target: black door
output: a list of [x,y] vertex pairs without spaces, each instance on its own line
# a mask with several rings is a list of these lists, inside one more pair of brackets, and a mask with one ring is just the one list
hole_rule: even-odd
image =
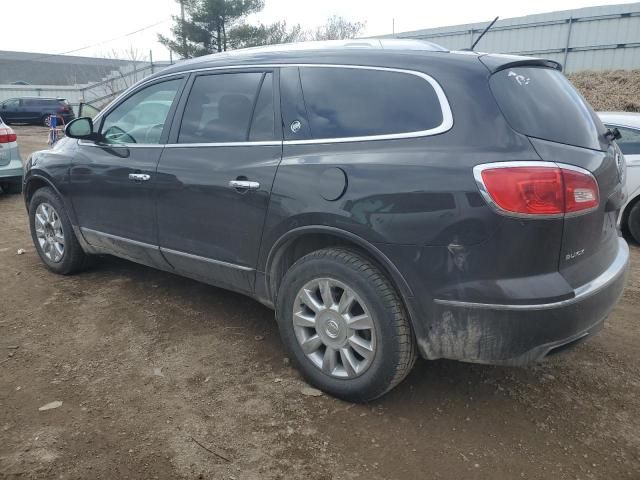
[[96,120],[96,128],[100,129],[103,139],[99,142],[80,141],[71,167],[70,182],[72,202],[82,234],[89,244],[107,252],[142,263],[163,268],[168,266],[158,251],[155,197],[157,183],[156,168],[169,130],[169,126],[184,80],[178,78],[143,86]]
[[281,158],[282,147],[279,113],[273,105],[279,105],[278,94],[274,87],[276,72],[270,71],[231,72],[197,75],[192,79],[189,96],[183,95],[183,116],[176,115],[170,141],[162,154],[158,169],[158,226],[161,251],[174,268],[181,273],[213,284],[247,292],[252,290],[262,230],[274,177]]

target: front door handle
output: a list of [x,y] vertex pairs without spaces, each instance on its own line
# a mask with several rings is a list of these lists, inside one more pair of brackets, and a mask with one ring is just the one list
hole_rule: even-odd
[[141,181],[148,181],[151,177],[151,176],[147,174],[135,173],[130,173],[128,176],[129,180],[140,182]]
[[258,182],[251,181],[245,180],[231,180],[228,185],[232,188],[240,190],[255,190],[259,189],[260,185]]

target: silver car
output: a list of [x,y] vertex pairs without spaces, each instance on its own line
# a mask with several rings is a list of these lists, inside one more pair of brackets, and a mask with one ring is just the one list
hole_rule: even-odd
[[621,210],[619,220],[620,226],[630,234],[636,242],[640,243],[640,113],[624,112],[599,112],[598,115],[607,128],[617,128],[621,135],[617,142],[626,159],[627,167],[626,187],[628,196],[626,203]]
[[22,189],[23,171],[23,166],[20,157],[17,141],[17,137],[13,129],[6,125],[0,117],[0,187],[4,192],[15,193],[20,193]]

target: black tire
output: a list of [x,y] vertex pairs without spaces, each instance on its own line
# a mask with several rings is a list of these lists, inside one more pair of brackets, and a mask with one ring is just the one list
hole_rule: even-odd
[[[395,289],[381,271],[363,255],[344,248],[328,248],[310,253],[297,261],[285,274],[278,293],[276,309],[280,333],[286,348],[293,361],[307,381],[314,386],[334,396],[353,402],[367,402],[382,396],[402,381],[414,365],[417,355],[415,338],[403,305]],[[308,283],[318,278],[332,278],[346,285],[362,299],[373,321],[376,338],[375,353],[366,370],[354,378],[338,378],[323,371],[305,355],[295,333],[293,319],[298,292]]]
[[[37,190],[33,195],[29,205],[29,222],[33,243],[41,259],[48,269],[55,273],[63,275],[68,275],[81,271],[85,266],[87,262],[87,256],[82,249],[75,235],[66,211],[62,202],[53,190],[49,187],[45,187]],[[62,225],[62,232],[64,239],[64,249],[62,257],[59,261],[55,262],[48,258],[41,247],[37,237],[35,225],[35,216],[37,208],[41,203],[46,203],[52,206],[55,210],[59,218]]]
[[627,218],[627,227],[630,234],[635,241],[640,244],[640,200],[637,200],[631,209]]

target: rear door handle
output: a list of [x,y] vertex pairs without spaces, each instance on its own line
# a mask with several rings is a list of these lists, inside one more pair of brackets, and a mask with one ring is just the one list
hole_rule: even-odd
[[151,177],[151,176],[147,174],[135,173],[130,173],[128,176],[129,180],[136,181],[148,181]]
[[259,189],[260,185],[258,182],[243,180],[231,180],[228,185],[232,188],[240,190],[255,190]]

